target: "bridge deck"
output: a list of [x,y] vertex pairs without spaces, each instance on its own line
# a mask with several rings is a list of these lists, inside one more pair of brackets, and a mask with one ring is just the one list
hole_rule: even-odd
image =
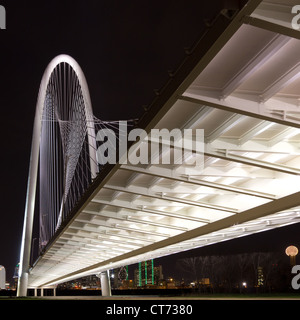
[[[251,1],[231,21],[221,15],[160,93],[139,125],[149,133],[151,129],[204,129],[204,138],[201,144],[203,167],[196,167],[188,164],[192,157],[174,165],[154,164],[118,164],[109,166],[96,179],[85,199],[71,219],[60,231],[31,269],[29,277],[29,287],[46,286],[117,267],[211,244],[294,223],[300,222],[299,172],[300,156],[299,152],[300,134],[299,101],[300,97],[299,34],[288,23],[292,18],[290,5],[282,6],[269,2]],[[175,155],[178,139],[169,149],[156,153],[155,160]],[[155,140],[148,135],[142,145],[148,145]],[[196,149],[193,145],[184,150],[188,153]]]

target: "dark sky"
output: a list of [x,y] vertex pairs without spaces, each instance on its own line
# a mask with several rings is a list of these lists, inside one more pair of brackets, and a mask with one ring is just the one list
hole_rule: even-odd
[[[202,33],[205,19],[213,18],[219,11],[223,1],[219,0],[204,1],[194,0],[111,0],[107,1],[97,0],[63,0],[41,1],[2,0],[0,4],[5,6],[7,17],[7,30],[0,30],[0,64],[1,148],[1,188],[0,235],[0,265],[6,266],[8,281],[13,276],[14,267],[18,262],[21,239],[33,121],[40,80],[47,65],[56,55],[63,53],[70,55],[77,60],[84,72],[89,86],[94,113],[99,118],[103,120],[138,118],[143,112],[142,105],[150,104],[154,96],[153,89],[160,88],[168,79],[168,70],[175,69],[185,56],[184,48],[192,46]],[[228,243],[232,248],[239,245]],[[228,245],[219,250],[228,250]],[[283,239],[288,245],[290,240]]]

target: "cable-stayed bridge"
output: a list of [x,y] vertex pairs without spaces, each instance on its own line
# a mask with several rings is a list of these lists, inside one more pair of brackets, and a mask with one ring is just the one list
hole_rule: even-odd
[[[186,58],[160,91],[139,121],[105,122],[96,118],[93,113],[86,80],[77,62],[69,56],[61,55],[51,61],[43,76],[38,97],[34,126],[22,244],[18,295],[26,295],[27,288],[42,288],[91,274],[101,274],[103,294],[109,294],[108,270],[122,266],[300,222],[300,194],[299,190],[300,172],[300,115],[299,110],[300,88],[299,31],[292,26],[294,1],[266,1],[250,0],[243,8],[223,10],[195,46],[187,52]],[[32,230],[35,210],[39,212],[40,228],[39,257],[31,267],[30,260]],[[174,135],[165,149],[165,141],[151,134],[153,129],[181,132],[194,129],[187,140],[181,135]],[[194,140],[197,129],[202,133],[199,150]],[[126,136],[129,131],[140,138],[135,143]],[[36,193],[39,198],[39,208],[34,209]],[[151,153],[152,143],[161,147]],[[102,132],[107,134],[108,140],[102,139]],[[184,152],[177,152],[182,146]]]

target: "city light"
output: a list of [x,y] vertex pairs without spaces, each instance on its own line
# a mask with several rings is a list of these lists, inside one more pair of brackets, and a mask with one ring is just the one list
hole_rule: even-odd
[[285,251],[286,255],[290,257],[290,262],[291,266],[292,266],[296,265],[296,256],[298,253],[298,248],[292,245],[288,247],[287,247]]
[[298,248],[294,246],[290,245],[292,246],[287,247],[285,251],[288,256],[296,256],[298,253]]

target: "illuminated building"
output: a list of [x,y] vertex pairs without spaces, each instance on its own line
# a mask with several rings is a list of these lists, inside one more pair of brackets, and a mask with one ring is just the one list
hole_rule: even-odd
[[116,289],[123,285],[123,282],[128,280],[128,266],[129,265],[125,266],[111,270],[110,271],[110,279],[112,288]]
[[159,279],[160,281],[163,277],[162,270],[162,266],[154,267],[154,260],[152,259],[153,260],[148,260],[143,262],[139,262],[138,269],[135,269],[134,274],[134,278],[136,286],[139,287],[150,285],[158,285]]
[[162,267],[160,264],[158,267],[154,267],[154,280],[156,285],[160,284],[159,283],[159,281],[163,279]]
[[257,285],[258,287],[262,287],[264,283],[263,269],[262,267],[258,267],[257,272]]
[[6,287],[6,274],[4,266],[1,266],[0,264],[0,290],[3,289],[7,288]]
[[151,260],[149,260],[142,262],[139,263],[139,268],[138,277],[139,275],[138,282],[138,286],[142,286],[154,284],[154,264],[153,259]]

